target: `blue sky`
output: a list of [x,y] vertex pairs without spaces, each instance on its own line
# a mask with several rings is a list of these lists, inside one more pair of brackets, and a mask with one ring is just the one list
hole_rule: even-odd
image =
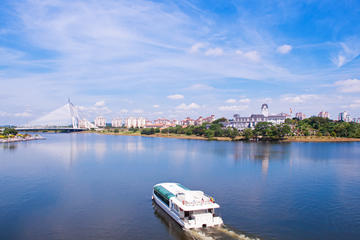
[[2,0],[0,6],[0,124],[19,124],[26,123],[65,104],[68,97],[91,119],[100,113],[109,119],[116,116],[124,117],[141,115],[151,119],[159,117],[176,118],[203,116],[215,113],[217,117],[230,117],[235,113],[246,115],[258,112],[262,103],[268,103],[271,113],[289,112],[289,108],[312,116],[322,110],[329,111],[333,118],[337,117],[338,112],[346,110],[354,117],[360,117],[360,3],[356,1],[196,1],[154,1],[132,0],[128,1],[64,0],[26,0],[22,1]]

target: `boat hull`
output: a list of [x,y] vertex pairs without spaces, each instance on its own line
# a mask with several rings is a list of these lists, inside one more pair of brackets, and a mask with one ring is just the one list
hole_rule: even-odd
[[171,211],[169,207],[164,204],[157,196],[153,194],[152,197],[155,203],[165,211],[175,222],[179,224],[181,228],[185,228],[185,224],[184,223],[175,213]]
[[153,193],[152,197],[155,203],[165,211],[173,220],[179,224],[181,228],[186,229],[194,229],[203,227],[204,225],[208,227],[210,227],[221,226],[223,223],[221,219],[222,218],[216,217],[216,220],[218,221],[212,223],[206,222],[197,225],[193,223],[184,223],[184,221],[176,214],[154,194]]

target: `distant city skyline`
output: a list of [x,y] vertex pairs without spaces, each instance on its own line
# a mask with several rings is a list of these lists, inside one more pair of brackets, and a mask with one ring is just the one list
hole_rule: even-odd
[[235,113],[244,116],[259,112],[259,105],[267,103],[271,114],[300,112],[309,117],[324,111],[329,113],[331,118],[337,120],[339,113],[346,111],[352,118],[360,116],[360,23],[359,2],[351,2],[255,1],[244,2],[192,0],[178,1],[109,0],[105,2],[98,0],[49,1],[31,0],[16,1],[4,0],[0,7],[0,124],[25,124],[64,105],[68,97],[83,111],[89,113],[89,120],[101,115],[109,119],[126,116],[140,116],[150,119],[162,118],[183,119],[187,117],[211,116],[231,118]]

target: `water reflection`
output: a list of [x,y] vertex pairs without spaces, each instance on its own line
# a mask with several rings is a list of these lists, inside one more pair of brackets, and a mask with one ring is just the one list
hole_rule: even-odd
[[154,209],[154,214],[166,228],[169,234],[170,235],[175,239],[181,240],[185,240],[192,239],[192,237],[184,232],[182,228],[162,209],[153,201],[152,200],[153,211]]
[[[194,189],[200,189],[215,196],[221,205],[221,211],[224,222],[235,229],[259,236],[263,239],[297,240],[338,239],[360,239],[360,163],[359,159],[360,143],[294,143],[286,144],[196,141],[188,140],[82,134],[44,134],[47,140],[22,143],[3,144],[0,156],[0,239],[144,239],[148,238],[161,239],[195,239],[193,235],[184,232],[167,214],[152,207],[149,198],[153,184],[168,181],[180,182]],[[215,239],[222,234],[206,231]]]
[[16,150],[17,146],[17,143],[3,143],[1,144],[4,151],[12,151]]
[[214,227],[202,229],[192,229],[186,230],[181,228],[179,224],[178,224],[161,208],[152,200],[153,211],[154,209],[154,214],[166,228],[170,236],[171,236],[175,239],[180,240],[230,240],[238,239],[239,240],[261,240],[254,236],[249,236],[248,234],[240,232],[231,228],[227,226]]
[[237,143],[234,148],[234,158],[235,162],[246,161],[250,161],[261,162],[262,174],[266,175],[269,169],[269,165],[271,161],[291,161],[290,152],[292,146],[288,143],[275,144],[273,143]]

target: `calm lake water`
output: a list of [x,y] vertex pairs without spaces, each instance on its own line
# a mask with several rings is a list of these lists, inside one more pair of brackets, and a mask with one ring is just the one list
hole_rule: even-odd
[[[241,233],[252,238],[285,240],[290,239],[360,239],[360,143],[258,143],[224,142],[138,137],[113,136],[86,134],[43,134],[48,140],[0,145],[0,239],[8,240],[15,239],[182,239],[202,238],[213,239],[220,237],[224,239],[241,238]],[[179,182],[192,189],[200,189],[213,196],[221,206],[220,212],[228,230],[221,233],[215,230],[184,232],[160,210],[153,206],[151,198],[152,185],[165,181]]]

